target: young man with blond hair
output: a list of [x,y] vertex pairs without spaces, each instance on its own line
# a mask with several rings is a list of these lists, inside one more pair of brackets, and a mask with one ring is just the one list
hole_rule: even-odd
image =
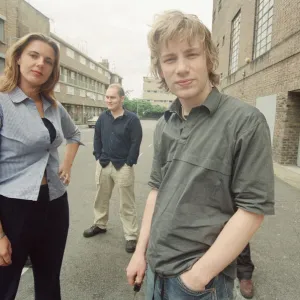
[[269,129],[264,117],[256,108],[234,98],[220,93],[217,88],[219,77],[215,72],[218,62],[217,51],[208,29],[193,15],[184,14],[179,11],[168,11],[157,17],[148,36],[153,74],[161,80],[161,86],[178,97],[158,122],[154,135],[154,155],[150,183],[152,189],[148,197],[136,250],[127,268],[127,278],[130,285],[141,284],[148,264],[146,300],[156,299],[182,300],[189,299],[233,299],[233,289],[236,272],[235,260],[261,225],[265,214],[274,214],[274,183],[271,146]]

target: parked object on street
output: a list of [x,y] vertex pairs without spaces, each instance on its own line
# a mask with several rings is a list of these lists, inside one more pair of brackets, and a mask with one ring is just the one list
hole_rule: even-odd
[[99,116],[95,116],[91,118],[92,119],[87,120],[87,123],[89,128],[94,128],[96,123],[99,118]]

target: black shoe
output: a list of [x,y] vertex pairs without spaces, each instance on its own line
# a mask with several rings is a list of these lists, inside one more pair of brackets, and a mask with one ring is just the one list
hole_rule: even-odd
[[24,267],[31,268],[32,268],[32,265],[30,257],[28,257],[25,263]]
[[101,234],[106,233],[107,230],[105,229],[100,228],[96,225],[94,225],[92,226],[88,229],[84,231],[83,236],[87,238],[90,237],[92,237],[98,234]]
[[136,240],[129,240],[127,241],[126,242],[126,246],[125,248],[127,253],[133,253],[135,251],[137,242]]

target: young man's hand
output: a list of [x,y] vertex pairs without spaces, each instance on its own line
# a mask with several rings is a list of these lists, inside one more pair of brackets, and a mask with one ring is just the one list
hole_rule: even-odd
[[135,284],[141,285],[144,277],[145,276],[146,266],[146,262],[145,255],[138,252],[135,252],[132,257],[128,266],[126,270],[128,283],[133,286]]
[[180,276],[180,278],[184,285],[191,290],[196,292],[200,292],[204,291],[206,286],[206,285],[210,282],[198,273],[200,272],[198,272],[192,268],[188,271],[184,273]]

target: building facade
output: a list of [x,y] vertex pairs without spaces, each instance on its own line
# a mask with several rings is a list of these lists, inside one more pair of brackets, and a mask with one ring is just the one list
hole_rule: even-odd
[[173,101],[177,97],[172,94],[164,91],[164,90],[159,87],[159,82],[155,78],[149,77],[144,77],[143,80],[143,99],[148,101],[152,103],[154,105],[159,105],[165,107],[163,108],[168,108]]
[[109,70],[109,62],[105,59],[100,62],[95,61],[56,35],[50,32],[50,27],[49,18],[44,15],[24,0],[0,0],[0,74],[4,70],[5,54],[9,46],[23,36],[31,32],[39,32],[52,37],[56,42],[60,49],[60,79],[55,88],[55,93],[56,99],[62,103],[74,120],[76,124],[85,124],[88,119],[101,113],[106,106],[104,100],[106,90],[110,83],[118,83],[122,84],[122,78],[117,74]]
[[5,54],[10,45],[12,44],[20,38],[30,32],[40,32],[45,34],[49,34],[50,30],[50,26],[48,18],[25,1],[21,0],[0,0],[0,73],[4,71]]
[[219,56],[220,60],[219,69],[221,76],[221,90],[255,106],[264,114],[269,125],[272,139],[274,161],[287,165],[300,165],[300,147],[299,143],[300,129],[300,22],[299,14],[300,0],[214,0],[212,32],[213,38],[219,50]]
[[73,119],[78,124],[85,124],[88,119],[101,113],[106,106],[104,100],[106,90],[111,83],[118,83],[122,84],[122,79],[119,75],[112,73],[109,69],[109,64],[107,60],[105,60],[100,63],[95,61],[56,35],[51,32],[51,37],[56,41],[60,49],[60,79],[55,88],[55,93],[56,97],[65,107]]

